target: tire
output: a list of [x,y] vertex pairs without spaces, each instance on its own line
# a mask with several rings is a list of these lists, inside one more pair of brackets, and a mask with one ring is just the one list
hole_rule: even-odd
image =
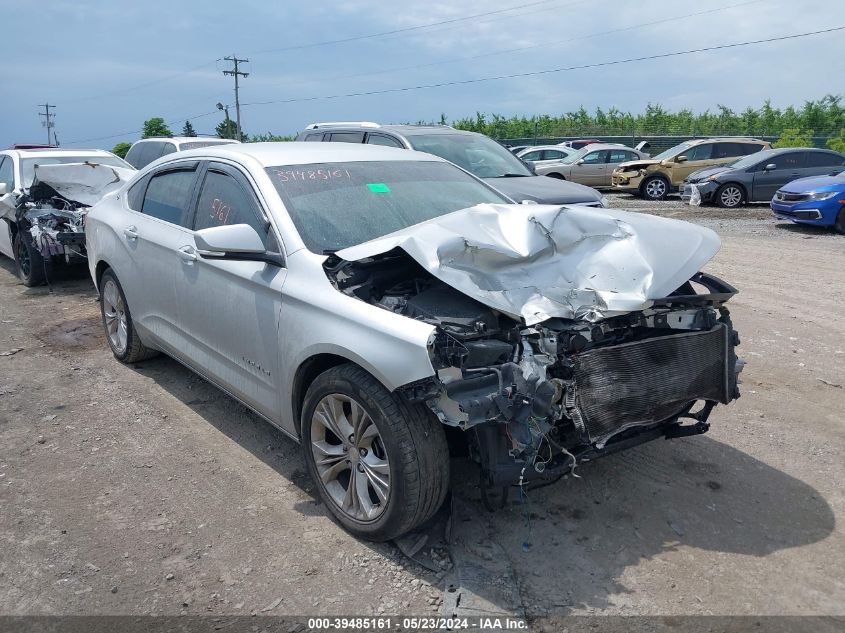
[[669,192],[670,186],[668,180],[662,176],[650,176],[644,180],[641,185],[640,190],[642,197],[651,200],[661,200],[665,199]]
[[[445,499],[449,485],[449,451],[442,425],[424,405],[409,403],[396,394],[391,394],[374,378],[358,366],[346,363],[321,373],[308,388],[304,401],[301,425],[302,447],[307,466],[323,501],[337,522],[356,537],[374,541],[384,541],[399,537],[423,523],[439,509]],[[350,494],[350,488],[358,494]]]
[[43,284],[46,280],[45,267],[50,263],[41,254],[34,245],[30,236],[18,230],[15,235],[13,248],[18,275],[26,287],[35,287]]
[[845,206],[839,212],[836,221],[834,225],[834,230],[840,234],[845,235]]
[[722,208],[735,209],[742,205],[745,200],[745,191],[740,185],[733,183],[726,183],[717,190],[715,196],[716,203]]
[[143,345],[135,329],[122,287],[111,269],[107,269],[102,275],[99,281],[101,314],[107,341],[116,359],[123,363],[129,364],[141,361],[155,356],[158,352]]

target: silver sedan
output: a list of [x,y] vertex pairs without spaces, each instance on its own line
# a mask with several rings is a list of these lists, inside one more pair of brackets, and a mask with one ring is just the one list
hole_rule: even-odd
[[[590,144],[576,151],[570,150],[569,154],[557,160],[545,160],[535,163],[535,169],[537,174],[571,181],[595,187],[610,187],[612,171],[622,162],[647,158],[649,155],[635,149],[616,144]],[[560,150],[560,146],[551,146],[555,149]]]
[[[260,143],[197,149],[160,158],[89,211],[86,230],[90,272],[98,289],[107,341],[117,360],[131,364],[164,351],[257,412],[302,445],[306,464],[329,511],[347,530],[374,541],[394,538],[425,522],[442,505],[450,483],[446,427],[480,465],[483,493],[507,491],[511,484],[562,475],[578,463],[648,439],[702,433],[713,405],[736,398],[735,337],[724,305],[734,289],[699,270],[718,250],[718,237],[709,229],[667,219],[579,206],[518,205],[467,172],[435,156],[402,149],[343,143]],[[708,291],[696,295],[689,278]],[[696,424],[682,426],[680,418],[692,416]]]

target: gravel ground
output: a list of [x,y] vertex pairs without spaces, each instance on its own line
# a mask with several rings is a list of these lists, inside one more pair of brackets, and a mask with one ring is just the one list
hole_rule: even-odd
[[[14,278],[12,263],[0,256],[0,355],[0,372],[0,614],[421,614],[438,612],[445,579],[408,560],[392,545],[358,542],[336,526],[316,500],[296,445],[219,391],[171,360],[159,357],[131,368],[118,364],[106,350],[93,289],[84,270],[72,270],[48,288],[27,289]],[[724,248],[708,268],[742,290],[730,304],[747,362],[740,401],[714,411],[712,432],[701,437],[655,442],[580,468],[581,475],[533,492],[525,504],[516,499],[495,516],[481,511],[471,469],[457,468],[456,501],[474,519],[461,530],[467,547],[495,545],[496,563],[510,568],[520,605],[495,604],[503,610],[523,610],[530,616],[550,614],[845,614],[845,495],[841,485],[845,478],[845,355],[845,237],[776,222],[764,205],[728,212],[713,208],[691,209],[675,199],[651,204],[611,193],[613,206],[698,222],[721,233]]]

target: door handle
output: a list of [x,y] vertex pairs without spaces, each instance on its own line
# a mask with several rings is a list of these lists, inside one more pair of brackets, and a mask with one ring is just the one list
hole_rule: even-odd
[[137,240],[138,236],[137,229],[133,224],[132,226],[126,227],[123,232],[128,241],[133,241]]
[[191,246],[187,245],[178,249],[179,256],[183,263],[187,265],[193,265],[198,258],[196,250]]

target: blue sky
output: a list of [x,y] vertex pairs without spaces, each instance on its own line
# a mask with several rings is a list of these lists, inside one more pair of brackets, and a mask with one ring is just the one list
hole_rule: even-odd
[[[16,142],[44,142],[45,133],[37,113],[44,100],[56,105],[56,131],[62,145],[111,148],[117,141],[135,141],[145,118],[163,116],[177,133],[187,116],[206,115],[192,120],[197,132],[210,134],[222,117],[215,107],[217,101],[233,104],[232,78],[221,75],[228,64],[218,59],[234,53],[251,60],[245,69],[252,74],[242,82],[241,101],[248,103],[350,93],[572,66],[785,35],[845,25],[837,0],[702,0],[695,2],[662,2],[635,0],[552,0],[485,16],[397,34],[323,46],[293,47],[428,24],[527,4],[533,0],[437,1],[322,0],[318,2],[231,0],[110,0],[0,0],[3,17],[4,92],[0,103],[0,148]],[[842,32],[788,41],[587,70],[374,96],[248,106],[241,110],[246,132],[296,133],[309,122],[324,120],[367,120],[397,122],[461,118],[479,111],[505,114],[562,113],[583,106],[639,111],[650,101],[672,108],[713,109],[720,103],[737,109],[762,103],[767,96],[780,107],[842,91],[843,37]],[[722,7],[726,10],[644,26],[637,25]],[[521,47],[533,47],[521,52],[495,53]],[[422,68],[390,70],[428,64]]]

